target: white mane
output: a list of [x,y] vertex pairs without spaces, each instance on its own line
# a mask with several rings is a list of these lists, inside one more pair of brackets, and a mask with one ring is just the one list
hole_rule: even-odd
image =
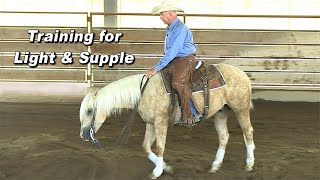
[[144,74],[136,74],[138,75],[129,76],[111,83],[106,86],[98,91],[96,99],[97,111],[104,112],[108,116],[121,112],[122,109],[128,109],[132,108],[138,103],[141,96],[141,92],[140,87],[141,81]]

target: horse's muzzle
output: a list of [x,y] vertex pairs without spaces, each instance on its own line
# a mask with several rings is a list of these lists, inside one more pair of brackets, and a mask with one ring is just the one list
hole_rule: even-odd
[[81,135],[80,135],[83,140],[86,141],[91,141],[93,144],[95,140],[96,142],[95,135],[94,131],[92,127],[86,127],[88,128],[84,128]]
[[87,127],[89,128],[84,128],[81,134],[80,135],[81,138],[85,141],[89,141],[95,145],[96,147],[101,148],[105,150],[108,150],[104,147],[103,147],[95,137],[95,132],[93,128],[91,127]]

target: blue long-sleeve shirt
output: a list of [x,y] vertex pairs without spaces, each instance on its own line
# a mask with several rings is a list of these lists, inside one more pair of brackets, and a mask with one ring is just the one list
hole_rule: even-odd
[[167,27],[166,34],[166,36],[164,46],[165,55],[160,60],[154,67],[154,69],[158,71],[162,69],[170,62],[176,57],[182,57],[187,56],[196,52],[196,46],[193,42],[193,39],[192,34],[189,28],[177,18]]

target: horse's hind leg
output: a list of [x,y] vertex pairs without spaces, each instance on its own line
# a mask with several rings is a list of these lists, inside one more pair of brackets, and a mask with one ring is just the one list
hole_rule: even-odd
[[[143,147],[148,155],[148,159],[156,165],[157,163],[158,156],[153,153],[151,148],[156,138],[155,132],[155,128],[154,125],[148,124],[147,122],[146,126],[145,137],[143,143]],[[168,173],[173,173],[173,171],[172,167],[167,164],[168,163],[163,162],[163,170]]]
[[218,112],[214,115],[214,121],[216,130],[218,134],[219,140],[219,148],[218,148],[214,162],[213,162],[210,170],[208,171],[212,173],[213,173],[218,171],[220,168],[222,164],[225,152],[226,147],[228,142],[229,136],[229,134],[227,124],[227,120],[229,113],[227,109],[225,107],[224,109]]
[[247,155],[245,171],[251,171],[253,167],[255,158],[254,157],[254,153],[255,145],[253,139],[253,128],[250,121],[250,110],[248,109],[246,110],[240,110],[236,112],[235,113],[239,122],[240,125],[243,132],[244,139],[247,149]]

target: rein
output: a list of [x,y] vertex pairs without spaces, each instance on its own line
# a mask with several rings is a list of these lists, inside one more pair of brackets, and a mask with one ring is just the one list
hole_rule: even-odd
[[[139,103],[139,101],[135,106],[127,122],[123,128],[121,133],[116,143],[116,144],[121,145],[124,143],[126,144],[128,140],[129,136],[131,133],[132,128],[134,123],[136,112],[137,114],[137,110]],[[143,81],[145,77],[146,79],[146,75],[145,74],[142,78],[140,85],[141,95],[142,96],[146,86],[149,80],[149,78],[147,78],[145,83],[143,85]]]

